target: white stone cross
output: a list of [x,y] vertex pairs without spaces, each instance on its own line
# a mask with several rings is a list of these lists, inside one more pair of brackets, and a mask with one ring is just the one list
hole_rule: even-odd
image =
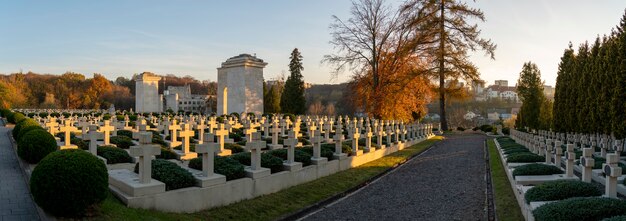
[[51,117],[47,123],[45,123],[45,125],[48,129],[49,134],[50,133],[54,136],[59,132],[58,129],[59,124],[57,122],[55,117]]
[[110,125],[110,121],[109,120],[105,120],[104,123],[104,125],[100,127],[100,130],[103,132],[104,136],[103,141],[104,139],[104,145],[109,145],[110,143],[110,132],[114,130],[114,127]]
[[252,142],[247,142],[246,145],[246,149],[250,150],[251,154],[251,168],[253,171],[261,169],[261,149],[267,146],[265,141],[254,141]]
[[595,163],[595,160],[592,155],[594,151],[593,147],[591,148],[583,148],[583,154],[580,158],[580,163],[583,168],[582,173],[582,181],[586,182],[591,183],[592,175],[592,169]]
[[93,154],[93,155],[97,155],[97,140],[101,133],[98,132],[98,126],[96,125],[89,125],[89,134],[88,134],[90,142],[89,143],[89,152]]
[[71,134],[71,132],[76,130],[76,127],[72,126],[70,120],[65,120],[64,122],[64,126],[62,126],[60,127],[60,131],[64,133],[64,145],[59,148],[62,149],[75,149],[78,147],[76,146],[71,144],[71,138],[70,140]]
[[171,131],[170,138],[170,147],[174,147],[179,145],[182,144],[178,141],[177,140],[177,131],[181,129],[181,126],[175,122],[177,121],[175,120],[173,120],[171,124],[168,127],[169,131]]
[[602,165],[603,171],[606,176],[605,191],[605,197],[617,198],[617,180],[622,174],[622,168],[618,164],[620,159],[617,154],[611,153],[613,154],[607,154],[606,163]]
[[151,166],[152,156],[156,155],[160,155],[161,151],[159,145],[150,144],[152,139],[152,133],[148,132],[143,132],[140,136],[140,145],[136,146],[130,146],[130,155],[134,157],[139,157],[138,163],[138,167],[139,177],[140,178],[139,182],[143,184],[150,183],[151,181]]
[[220,148],[218,143],[208,142],[208,139],[206,143],[200,144],[196,146],[196,152],[200,154],[202,154],[202,168],[203,176],[208,177],[210,177],[214,175],[214,156],[216,152]]
[[574,148],[574,144],[567,144],[567,148],[566,157],[567,160],[566,165],[566,176],[569,177],[573,177],[574,175],[573,170],[574,172],[574,165],[575,155]]
[[357,125],[356,122],[355,123],[352,128],[354,128],[353,129],[352,133],[349,134],[352,141],[352,150],[355,156],[361,155],[359,154],[362,153],[362,151],[359,151],[359,146],[358,142],[361,135],[360,133]]
[[249,142],[253,141],[253,134],[257,132],[257,130],[253,127],[251,126],[249,127],[245,129],[244,128],[244,132],[246,139],[246,141]]
[[203,144],[204,140],[204,135],[205,131],[204,131],[207,127],[204,122],[205,122],[203,118],[201,118],[199,123],[195,125],[195,129],[198,130],[198,144]]
[[288,139],[286,139],[284,140],[284,144],[287,145],[288,150],[288,154],[286,163],[289,164],[295,163],[294,162],[294,154],[295,156],[294,150],[298,143],[298,139],[294,136],[296,136],[294,131],[289,131],[288,134]]
[[218,152],[219,155],[231,155],[229,154],[233,151],[225,149],[224,150],[224,145],[225,137],[228,136],[229,132],[223,127],[226,125],[222,124],[219,124],[219,128],[214,131],[218,139],[218,143],[220,148]]
[[343,133],[343,127],[340,118],[340,120],[337,121],[337,127],[336,125],[334,140],[335,138],[335,150],[334,157],[337,158],[341,158],[346,156],[346,154],[344,153],[342,153],[342,148],[343,142],[345,139]]
[[190,152],[190,138],[194,136],[195,134],[195,132],[191,129],[189,124],[183,124],[183,131],[182,129],[179,133],[179,137],[183,139],[182,147],[181,149],[184,154],[186,154]]

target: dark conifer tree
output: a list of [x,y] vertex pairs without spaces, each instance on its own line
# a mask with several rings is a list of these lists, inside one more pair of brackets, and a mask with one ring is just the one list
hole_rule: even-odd
[[306,109],[306,102],[304,94],[305,90],[303,77],[301,72],[303,71],[302,60],[302,56],[296,47],[291,54],[289,68],[290,74],[286,80],[282,95],[280,101],[280,106],[283,113],[290,113],[298,115],[305,113]]

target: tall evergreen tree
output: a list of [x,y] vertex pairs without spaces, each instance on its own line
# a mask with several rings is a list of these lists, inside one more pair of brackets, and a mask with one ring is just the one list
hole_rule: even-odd
[[264,112],[267,113],[279,113],[281,112],[280,101],[281,97],[280,96],[280,89],[275,85],[271,85],[264,93]]
[[524,64],[517,83],[517,87],[518,95],[523,103],[518,117],[519,121],[519,125],[516,127],[528,127],[532,129],[540,129],[540,110],[545,97],[543,93],[543,83],[541,80],[541,75],[537,65],[531,62],[524,63]]
[[302,61],[303,57],[302,56],[296,47],[292,52],[290,57],[290,61],[289,68],[290,74],[286,80],[282,95],[280,99],[280,106],[283,113],[290,113],[298,115],[301,114],[305,114],[306,108],[306,102],[304,94],[305,90],[304,84],[304,80],[301,72],[303,71]]
[[615,81],[611,103],[612,132],[617,139],[626,139],[626,11],[617,28],[616,38],[619,49],[617,55],[618,59],[614,65],[616,69],[614,81]]
[[558,67],[557,75],[557,79],[555,89],[555,103],[553,111],[553,124],[552,124],[557,132],[567,132],[569,129],[569,122],[568,117],[569,109],[568,105],[570,100],[569,93],[570,86],[569,83],[571,80],[571,71],[573,62],[575,58],[574,51],[572,48],[572,44],[570,42],[569,48],[565,50]]

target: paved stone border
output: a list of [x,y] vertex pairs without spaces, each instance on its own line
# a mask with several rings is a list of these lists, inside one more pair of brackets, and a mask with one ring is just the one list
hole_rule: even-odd
[[[300,219],[329,205],[361,189],[378,180],[391,172],[395,171],[397,169],[401,166],[408,162],[412,159],[421,155],[425,153],[429,150],[437,145],[441,141],[437,141],[431,145],[423,151],[417,154],[411,156],[399,163],[387,169],[381,173],[375,176],[370,178],[354,187],[325,199],[307,207],[299,210],[295,212],[285,215],[276,220],[296,220]],[[416,145],[420,143],[414,144]]]
[[[36,209],[38,218],[39,220],[50,221],[56,221],[56,218],[53,216],[48,214],[35,203],[29,188],[31,171],[29,171],[29,164],[20,158],[17,153],[17,144],[12,135],[11,130],[7,130],[7,136],[11,145],[12,151],[20,167],[20,170],[28,191],[29,196]],[[2,122],[1,126],[6,128],[6,119],[0,118],[0,122]]]
[[490,157],[489,148],[486,139],[484,143],[485,153],[486,173],[485,177],[486,185],[486,204],[487,220],[491,221],[495,220],[499,220],[497,218],[496,207],[494,199],[494,192],[493,183],[491,178]]

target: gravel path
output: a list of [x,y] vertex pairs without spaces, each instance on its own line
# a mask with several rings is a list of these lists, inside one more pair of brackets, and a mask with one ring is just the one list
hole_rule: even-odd
[[465,220],[485,220],[485,173],[484,144],[485,136],[473,134],[449,136],[427,152],[411,160],[393,172],[347,197],[305,218],[305,220]]

